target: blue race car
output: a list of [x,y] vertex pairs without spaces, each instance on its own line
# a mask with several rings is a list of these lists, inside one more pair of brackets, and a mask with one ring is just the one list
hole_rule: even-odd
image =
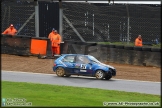
[[113,67],[109,65],[104,64],[99,61],[94,57],[90,55],[76,54],[62,54],[61,56],[57,58],[54,62],[53,71],[57,73],[55,74],[60,77],[66,76],[67,77],[74,75],[89,76],[96,77],[98,79],[106,79],[108,80],[112,78],[112,76],[116,76],[116,69]]

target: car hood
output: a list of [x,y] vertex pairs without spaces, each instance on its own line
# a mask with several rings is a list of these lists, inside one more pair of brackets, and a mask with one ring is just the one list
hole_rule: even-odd
[[114,67],[103,63],[100,63],[101,65],[106,66],[110,68],[115,69]]

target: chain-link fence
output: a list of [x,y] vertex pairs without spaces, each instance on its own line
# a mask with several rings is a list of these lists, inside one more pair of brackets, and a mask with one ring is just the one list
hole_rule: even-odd
[[[161,4],[157,5],[143,4],[114,4],[102,3],[66,2],[62,2],[63,12],[63,24],[62,26],[63,30],[62,35],[64,40],[86,41],[101,42],[117,42],[128,43],[128,42],[132,43],[139,34],[142,35],[143,42],[152,42],[156,43],[161,42],[161,18],[160,16]],[[12,22],[18,31],[18,35],[22,35],[31,36],[35,37],[36,33],[35,28],[35,8],[34,2],[25,1],[21,0],[5,0],[1,2],[1,31],[3,32]],[[60,16],[55,13],[52,14],[52,10],[56,10],[45,5],[44,9],[45,8],[50,9],[50,14],[45,11],[42,18],[41,14],[43,13],[39,12],[39,17],[43,20],[39,21],[40,25],[44,25],[45,22],[51,23],[45,25],[52,25],[47,28],[53,28],[53,24],[55,20],[62,20],[49,17],[56,14],[58,18]],[[41,32],[42,30],[47,34],[42,35],[47,36],[49,31],[46,27],[42,27]],[[49,5],[58,9],[60,7],[53,5]],[[41,5],[39,10],[43,11]],[[52,19],[49,21],[43,21],[48,19]],[[43,18],[48,17],[50,18]]]
[[122,42],[126,43],[131,42],[129,43],[134,42],[135,38],[140,34],[141,36],[142,34],[143,42],[153,42],[153,43],[157,42],[161,42],[161,23],[160,15],[161,5],[138,4],[112,4],[104,3],[106,4],[100,3],[71,3],[63,2],[63,35],[64,39],[69,39],[77,41],[82,41],[81,36],[85,41],[102,42]]
[[2,33],[6,28],[8,28],[10,24],[13,24],[14,26],[18,31],[18,35],[35,36],[35,11],[34,2],[23,1],[17,0],[11,0],[13,1],[7,0],[5,0],[1,2],[1,29]]

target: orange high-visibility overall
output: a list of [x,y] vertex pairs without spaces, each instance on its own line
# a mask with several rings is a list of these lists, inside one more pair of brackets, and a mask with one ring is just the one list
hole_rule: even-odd
[[51,41],[51,45],[53,54],[58,54],[59,55],[60,54],[60,50],[61,36],[57,33],[55,33],[51,32],[48,37]]
[[8,28],[1,34],[6,34],[14,36],[17,32],[18,31],[14,28],[8,27],[10,28]]
[[139,46],[142,47],[142,39],[136,38],[135,42],[135,46]]

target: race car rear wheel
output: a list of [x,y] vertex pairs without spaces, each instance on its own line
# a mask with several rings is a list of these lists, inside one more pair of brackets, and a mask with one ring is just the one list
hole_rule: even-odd
[[95,75],[97,79],[103,79],[105,77],[105,73],[101,70],[97,70]]
[[65,71],[64,68],[60,67],[59,66],[56,70],[56,75],[60,77],[63,77],[65,75]]

